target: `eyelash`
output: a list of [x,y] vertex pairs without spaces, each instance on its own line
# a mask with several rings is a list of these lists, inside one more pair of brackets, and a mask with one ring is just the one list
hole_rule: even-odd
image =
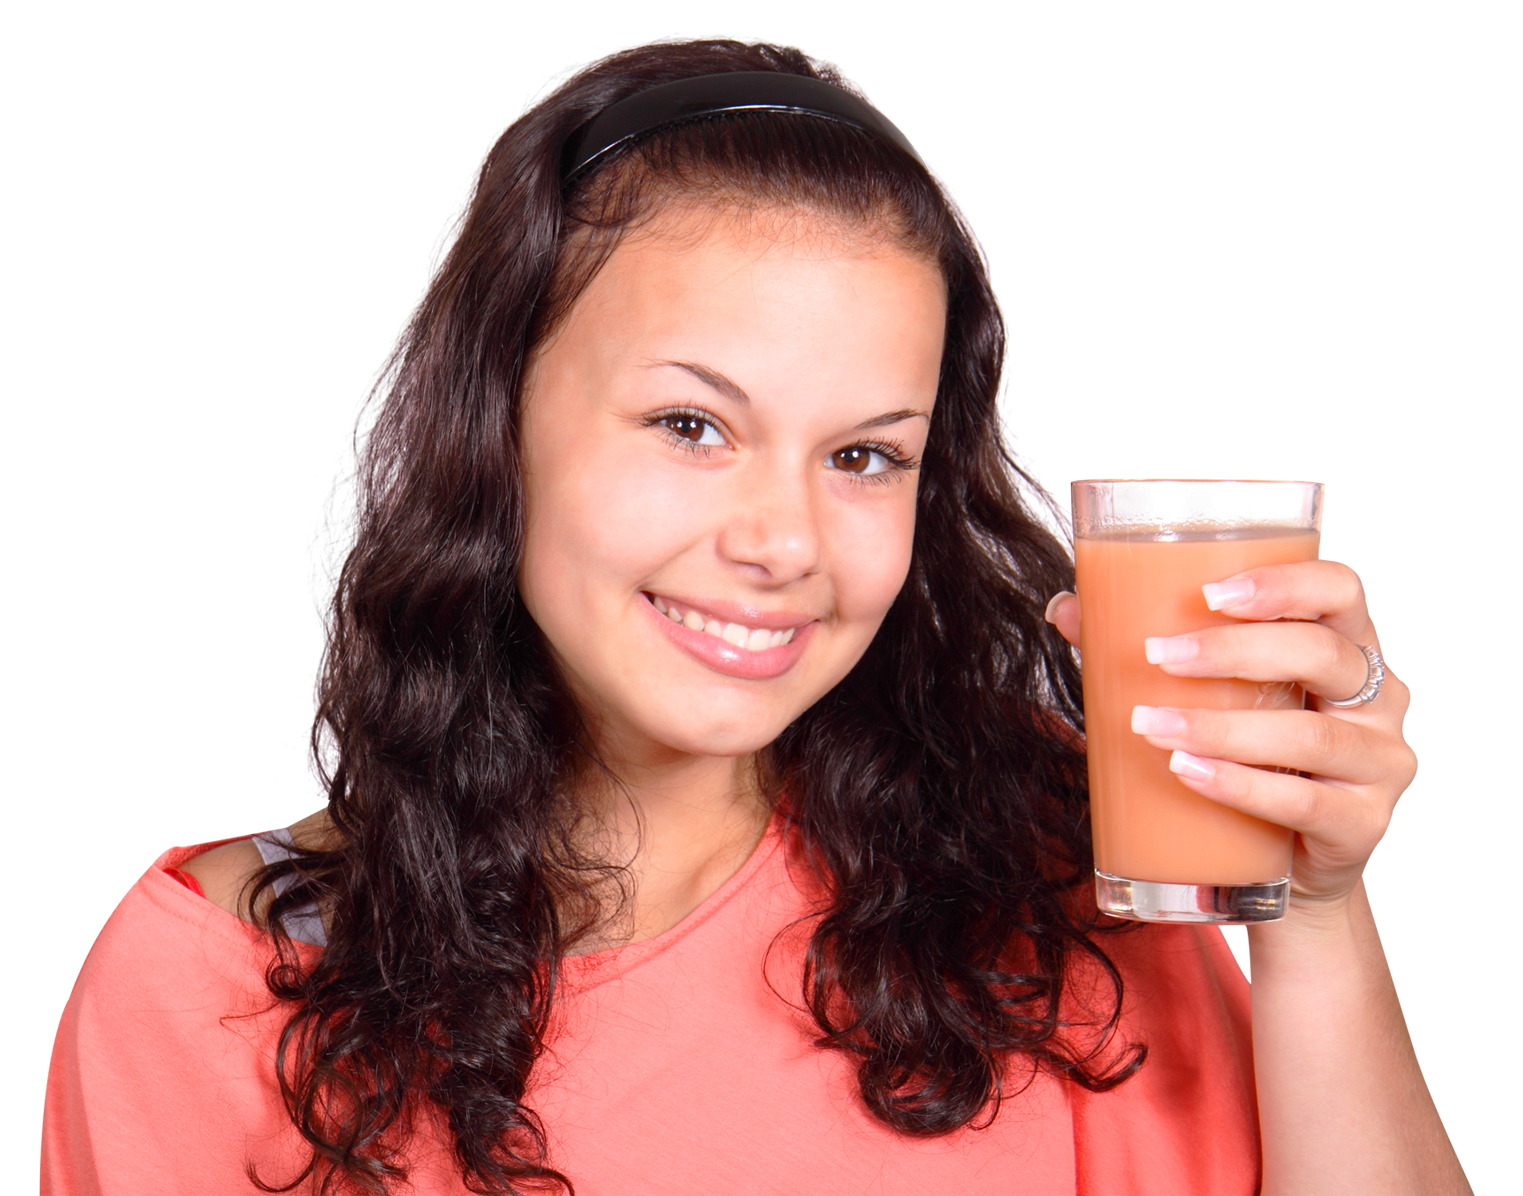
[[[905,453],[901,445],[869,440],[856,442],[842,448],[861,448],[880,454],[891,467],[875,474],[862,475],[843,470],[853,483],[883,485],[895,481],[900,474],[917,470],[920,464],[919,460]],[[720,431],[717,421],[708,413],[692,408],[673,408],[650,414],[642,419],[643,426],[658,428],[673,446],[707,458],[715,446],[697,444],[666,427],[666,421],[683,418],[690,419]]]

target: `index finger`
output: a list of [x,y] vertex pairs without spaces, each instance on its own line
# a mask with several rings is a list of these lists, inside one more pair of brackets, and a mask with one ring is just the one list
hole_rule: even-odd
[[1257,620],[1287,619],[1322,623],[1358,644],[1372,644],[1376,642],[1361,581],[1353,570],[1339,562],[1318,560],[1259,567],[1202,587],[1209,607],[1234,618]]

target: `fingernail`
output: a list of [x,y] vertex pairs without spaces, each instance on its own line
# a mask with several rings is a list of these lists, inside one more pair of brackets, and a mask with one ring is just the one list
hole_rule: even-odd
[[1211,780],[1215,775],[1215,769],[1208,761],[1177,749],[1172,752],[1169,763],[1170,770],[1179,776],[1202,780]]
[[1144,647],[1147,661],[1152,664],[1164,664],[1181,663],[1192,659],[1198,655],[1200,644],[1193,636],[1178,636],[1176,637],[1146,637]]
[[1044,618],[1050,624],[1055,622],[1055,611],[1059,604],[1066,599],[1074,596],[1072,592],[1064,590],[1057,593],[1049,600],[1044,612]]
[[1131,723],[1132,730],[1139,735],[1162,737],[1171,737],[1183,734],[1186,728],[1186,719],[1175,710],[1144,705],[1136,705],[1133,711]]
[[1251,599],[1257,590],[1255,584],[1250,578],[1236,578],[1217,583],[1206,584],[1202,588],[1208,608],[1214,611],[1244,603]]

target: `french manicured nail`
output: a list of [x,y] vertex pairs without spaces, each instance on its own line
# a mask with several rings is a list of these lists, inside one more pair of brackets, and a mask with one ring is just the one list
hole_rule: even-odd
[[1133,732],[1139,735],[1161,737],[1173,737],[1183,734],[1186,728],[1186,719],[1175,710],[1142,705],[1136,705],[1133,711],[1131,724]]
[[1063,601],[1074,596],[1072,592],[1064,590],[1057,593],[1049,600],[1044,612],[1044,617],[1048,623],[1054,623],[1056,609]]
[[1152,664],[1168,664],[1181,663],[1192,659],[1198,655],[1200,646],[1198,641],[1189,635],[1175,637],[1146,637],[1144,647],[1147,661]]
[[1202,588],[1208,608],[1214,611],[1246,602],[1254,596],[1256,589],[1255,583],[1249,578],[1236,578],[1217,583],[1206,584]]
[[1180,750],[1175,749],[1171,755],[1169,765],[1171,771],[1182,777],[1203,780],[1211,780],[1215,775],[1215,769],[1208,761]]

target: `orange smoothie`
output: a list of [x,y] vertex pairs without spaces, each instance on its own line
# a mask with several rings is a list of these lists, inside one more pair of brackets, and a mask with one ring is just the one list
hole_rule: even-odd
[[1077,587],[1082,604],[1081,651],[1095,862],[1100,871],[1131,880],[1204,885],[1253,885],[1290,875],[1292,832],[1217,804],[1188,790],[1168,769],[1169,752],[1155,748],[1130,729],[1134,705],[1231,708],[1301,708],[1304,695],[1298,686],[1247,681],[1172,677],[1145,660],[1144,638],[1170,636],[1238,621],[1208,609],[1200,587],[1257,566],[1316,559],[1319,533],[1281,527],[1177,533],[1149,539],[1145,530],[1076,539]]

